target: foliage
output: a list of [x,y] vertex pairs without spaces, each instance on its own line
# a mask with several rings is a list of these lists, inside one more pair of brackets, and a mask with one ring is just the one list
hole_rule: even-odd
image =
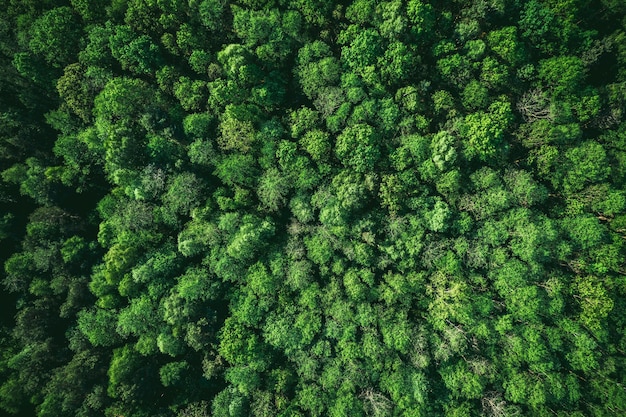
[[626,285],[626,46],[626,9],[622,1],[546,0],[359,0],[335,2],[328,0],[0,0],[0,280],[0,411],[15,415],[62,416],[493,416],[626,416]]

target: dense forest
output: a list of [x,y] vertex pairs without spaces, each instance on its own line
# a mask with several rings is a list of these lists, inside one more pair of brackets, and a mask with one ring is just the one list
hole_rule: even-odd
[[617,0],[0,0],[0,261],[2,269],[0,336],[0,411],[9,415],[52,417],[176,417],[545,416],[626,416],[626,1]]

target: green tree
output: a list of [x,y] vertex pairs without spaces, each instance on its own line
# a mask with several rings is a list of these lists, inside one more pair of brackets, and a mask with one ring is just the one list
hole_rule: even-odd
[[464,120],[461,126],[461,135],[467,142],[465,147],[468,156],[472,157],[476,156],[483,160],[487,160],[503,150],[502,148],[505,133],[513,119],[512,109],[509,103],[504,100],[498,100],[490,105],[487,112],[478,112],[467,115]]
[[261,219],[251,216],[245,216],[242,220],[242,224],[227,247],[227,253],[234,258],[240,260],[247,260],[252,259],[255,254],[267,243],[266,239],[270,238],[274,233],[275,229],[273,223],[267,219]]
[[429,37],[436,21],[435,12],[433,5],[424,2],[420,0],[409,0],[407,7],[407,14],[411,23],[413,24],[412,31],[415,34],[419,37]]
[[579,58],[570,56],[561,56],[544,60],[540,62],[538,74],[546,87],[550,89],[553,95],[558,98],[566,98],[577,90],[584,78],[584,66],[582,62]]
[[240,185],[243,186],[252,187],[255,182],[255,178],[258,168],[256,165],[255,160],[251,155],[233,154],[223,158],[218,162],[214,173],[226,184],[232,186]]
[[251,106],[238,106],[228,105],[224,112],[220,126],[221,137],[218,142],[223,150],[236,150],[244,153],[249,151],[255,139],[255,127],[254,123],[257,119],[257,109]]
[[515,65],[524,59],[524,52],[517,38],[517,28],[514,26],[509,26],[496,31],[490,32],[487,37],[488,44],[492,51],[511,65]]
[[439,71],[441,77],[453,86],[459,88],[463,88],[470,79],[471,77],[471,62],[464,56],[457,53],[439,59],[437,62],[437,68]]
[[86,0],[71,0],[70,2],[72,6],[80,15],[85,22],[91,22],[102,21],[106,14],[106,2],[103,0],[92,1]]
[[317,97],[320,91],[327,87],[336,85],[340,78],[340,65],[338,61],[332,54],[331,48],[322,41],[316,41],[307,44],[300,49],[297,60],[298,64],[295,71],[303,91],[308,98],[313,99]]
[[114,346],[119,342],[119,338],[115,330],[115,322],[116,316],[114,311],[98,308],[91,310],[83,310],[78,315],[78,327],[93,346]]
[[192,173],[186,172],[177,175],[172,180],[167,191],[163,196],[164,203],[168,209],[180,214],[187,215],[195,208],[203,204],[202,197],[205,185],[202,180]]
[[189,370],[189,364],[184,361],[180,361],[176,362],[171,362],[161,367],[159,371],[161,382],[165,387],[171,386],[175,386],[181,384],[185,380],[184,376]]
[[335,149],[336,156],[341,161],[344,166],[352,168],[361,173],[372,171],[380,155],[378,147],[378,136],[375,130],[371,126],[364,124],[359,124],[346,128],[337,138]]
[[154,111],[155,97],[155,92],[146,82],[136,79],[119,77],[111,80],[95,99],[94,106],[95,123],[101,143],[98,149],[105,152],[105,165],[111,173],[120,168],[129,167],[134,167],[142,163],[146,155],[144,138],[140,136],[141,128],[137,121],[145,114]]
[[193,80],[187,77],[180,77],[178,81],[174,85],[174,93],[183,108],[189,112],[203,110],[207,102],[206,83],[201,80]]
[[218,1],[210,0],[204,0],[199,4],[198,9],[200,16],[200,22],[210,30],[216,33],[220,32],[224,25],[224,15],[226,12],[226,2],[222,0]]
[[71,62],[77,53],[78,45],[81,35],[80,26],[71,7],[64,6],[52,9],[46,12],[33,22],[30,31],[30,36],[29,47],[32,52],[39,54],[50,64],[55,67],[60,67]]
[[579,146],[568,150],[565,154],[568,162],[569,169],[565,175],[563,186],[567,192],[574,192],[579,191],[587,184],[602,181],[610,174],[610,168],[607,160],[606,152],[602,145],[594,141],[586,141]]
[[264,207],[265,207],[271,211],[276,211],[286,203],[288,191],[290,187],[287,178],[277,169],[271,168],[263,174],[260,179],[257,192],[260,200]]
[[110,40],[110,45],[112,56],[119,61],[123,69],[128,70],[135,74],[142,75],[151,73],[161,65],[161,56],[158,45],[154,44],[148,35],[137,35],[130,26],[116,26]]

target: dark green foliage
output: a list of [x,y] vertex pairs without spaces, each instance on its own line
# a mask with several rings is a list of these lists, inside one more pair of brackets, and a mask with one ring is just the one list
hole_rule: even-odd
[[81,28],[76,19],[73,10],[69,7],[58,7],[44,13],[33,22],[30,32],[29,48],[33,52],[40,55],[50,64],[57,67],[71,63],[77,51],[78,42],[81,36]]
[[0,281],[0,411],[15,415],[172,417],[295,416],[626,416],[626,288],[624,284],[626,243],[626,9],[620,0],[456,0],[452,1],[202,0],[0,0]]

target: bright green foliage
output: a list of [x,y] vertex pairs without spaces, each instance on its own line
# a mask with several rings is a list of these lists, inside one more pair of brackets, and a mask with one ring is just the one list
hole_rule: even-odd
[[490,105],[487,112],[478,112],[467,115],[461,126],[461,133],[465,140],[467,140],[466,149],[469,157],[476,156],[483,160],[487,160],[503,150],[502,146],[505,134],[513,118],[511,107],[507,101],[499,100]]
[[311,155],[312,159],[319,161],[327,161],[329,156],[331,147],[330,142],[329,133],[316,129],[307,132],[300,140],[304,149]]
[[576,287],[578,297],[581,307],[581,321],[584,326],[595,332],[601,330],[601,321],[606,318],[614,306],[613,300],[609,296],[604,286],[596,277],[590,276],[586,277],[579,277]]
[[259,75],[257,66],[251,63],[250,52],[243,46],[239,44],[231,44],[227,46],[217,54],[218,61],[222,64],[224,73],[232,80],[243,85],[249,85],[253,83],[257,80]]
[[260,179],[258,190],[259,199],[263,205],[271,211],[275,211],[282,207],[285,203],[289,189],[289,185],[286,177],[285,177],[276,169],[267,170]]
[[472,81],[463,89],[462,96],[462,102],[466,109],[471,110],[469,111],[484,109],[488,103],[489,97],[488,89],[478,81]]
[[566,158],[570,165],[568,170],[564,179],[564,187],[568,192],[579,191],[587,184],[602,181],[610,174],[610,168],[607,162],[606,152],[602,145],[594,141],[587,141],[578,147],[570,149],[566,153]]
[[552,0],[345,0],[0,0],[0,261],[4,267],[0,289],[0,412],[47,417],[127,416],[194,417],[605,416],[626,416],[626,264],[626,41],[624,1]]
[[81,312],[78,317],[78,326],[81,331],[94,346],[110,346],[116,344],[117,336],[115,332],[115,315],[112,311],[101,309],[96,309],[94,310]]
[[234,154],[225,157],[224,159],[220,161],[216,168],[215,173],[225,184],[233,186],[234,185],[251,185],[254,181],[254,176],[257,170],[253,156],[248,155]]
[[158,46],[154,44],[147,35],[137,36],[129,26],[118,26],[114,32],[110,39],[110,46],[113,57],[117,59],[123,68],[137,74],[145,74],[153,72],[160,65],[160,55]]
[[419,36],[428,36],[434,26],[436,18],[433,5],[420,0],[409,0],[407,7],[407,12],[409,19],[413,26],[412,28],[412,32]]
[[514,65],[523,59],[523,52],[517,38],[517,29],[513,25],[512,27],[508,27],[495,31],[489,32],[487,39],[489,47],[501,58],[509,63]]
[[456,161],[457,153],[455,147],[456,138],[448,132],[443,131],[436,134],[433,138],[431,144],[433,162],[442,171],[451,166]]
[[461,87],[467,83],[471,76],[471,65],[469,61],[465,56],[458,54],[452,54],[452,55],[442,58],[437,61],[437,67],[442,79],[456,87]]
[[576,92],[584,77],[584,69],[582,61],[576,57],[563,56],[556,58],[551,58],[540,62],[538,75],[545,85],[545,86],[551,90],[554,95],[560,98]]
[[174,85],[174,94],[179,100],[183,108],[189,112],[201,110],[204,106],[206,102],[206,82],[199,80],[192,80],[186,77],[181,77]]
[[254,141],[254,116],[248,107],[228,105],[225,110],[224,117],[220,124],[221,139],[219,143],[223,150],[237,150],[243,152],[247,152]]
[[332,86],[338,82],[340,75],[340,67],[336,58],[332,56],[331,48],[320,40],[306,45],[298,52],[298,65],[295,70],[302,87],[302,91],[310,98],[316,97],[324,87]]
[[488,87],[495,90],[505,90],[506,85],[510,82],[509,77],[509,73],[507,67],[499,62],[499,61],[491,57],[488,57],[483,60],[480,77],[481,82]]
[[355,71],[363,74],[368,68],[376,63],[377,59],[382,53],[381,41],[380,36],[377,31],[372,29],[360,30],[355,26],[350,26],[342,34],[339,41],[349,45],[342,48],[342,61]]
[[379,157],[378,142],[378,136],[375,131],[371,126],[363,124],[358,124],[344,130],[337,138],[335,149],[336,156],[347,166],[361,173],[372,170]]
[[165,207],[177,213],[184,214],[188,214],[196,207],[202,204],[202,197],[204,185],[201,179],[191,173],[183,173],[174,177],[167,191],[163,197]]
[[245,216],[242,221],[242,225],[239,229],[226,249],[229,255],[236,259],[251,259],[257,251],[263,247],[264,240],[272,236],[274,232],[274,225],[268,220],[263,220],[250,216]]
[[138,119],[148,111],[148,107],[154,103],[154,92],[150,88],[148,84],[138,79],[122,78],[116,78],[107,84],[103,91],[96,98],[94,104],[95,123],[102,145],[105,150],[107,167],[112,171],[119,167],[133,166],[140,161],[145,151],[141,147],[143,140],[136,136],[139,132]]
[[59,80],[57,84],[57,89],[61,97],[63,97],[65,102],[70,109],[84,121],[87,122],[92,118],[90,113],[93,97],[88,88],[88,82],[85,78],[85,68],[76,63],[65,67],[63,76]]
[[118,320],[117,331],[120,335],[125,336],[134,335],[138,336],[152,332],[157,324],[157,319],[155,306],[147,296],[144,297],[133,299],[130,304],[120,312]]

